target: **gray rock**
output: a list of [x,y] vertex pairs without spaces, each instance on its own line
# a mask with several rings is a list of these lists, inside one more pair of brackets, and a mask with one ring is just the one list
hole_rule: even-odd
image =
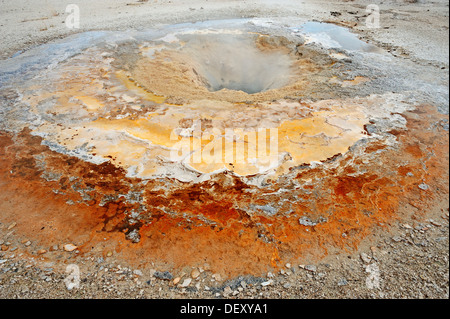
[[348,285],[348,281],[345,279],[341,279],[340,281],[339,279],[338,286],[342,287],[340,286],[346,286]]
[[299,219],[299,223],[304,226],[315,226],[319,223],[316,222],[313,222],[312,220],[307,217],[303,217]]
[[267,215],[272,216],[276,215],[278,210],[270,205],[263,205],[265,206],[257,205],[252,205],[253,209],[260,210],[267,214]]
[[312,272],[316,272],[317,271],[317,267],[314,265],[306,265],[305,268],[305,270]]
[[153,276],[158,279],[163,280],[171,280],[173,279],[173,275],[169,272],[168,271],[162,272],[156,271]]
[[396,236],[391,239],[395,242],[401,242],[402,240],[403,239],[399,236]]
[[140,241],[140,235],[138,230],[136,229],[134,229],[126,235],[126,238],[134,243],[139,243]]

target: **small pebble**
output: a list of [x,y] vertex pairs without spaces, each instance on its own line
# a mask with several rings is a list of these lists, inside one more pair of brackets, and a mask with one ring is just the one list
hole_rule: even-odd
[[192,280],[191,278],[186,278],[188,279],[185,279],[181,285],[182,288],[186,288],[187,287],[191,284]]
[[338,286],[346,286],[348,285],[348,281],[346,279],[342,279],[338,282]]
[[224,291],[223,295],[226,296],[232,294],[233,292],[231,288],[227,286],[224,290]]
[[303,268],[306,270],[307,270],[311,272],[315,272],[317,271],[317,267],[314,265],[307,265]]
[[63,247],[65,251],[70,252],[71,252],[77,249],[78,247],[72,244],[65,244]]
[[200,275],[200,271],[197,269],[193,269],[191,273],[191,276],[193,279],[197,279]]
[[403,240],[402,239],[400,236],[396,236],[391,239],[395,242],[399,242]]
[[13,228],[17,225],[16,222],[12,222],[14,223],[10,224],[8,228],[7,229],[7,230],[11,230]]

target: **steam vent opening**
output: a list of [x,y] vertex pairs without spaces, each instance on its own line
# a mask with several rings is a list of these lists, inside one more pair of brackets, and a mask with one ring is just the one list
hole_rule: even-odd
[[182,51],[186,54],[191,55],[199,67],[198,71],[200,77],[204,79],[206,87],[211,91],[219,91],[223,89],[241,91],[252,94],[280,88],[289,83],[292,78],[291,69],[294,61],[283,50],[273,48],[269,49],[262,47],[262,43],[257,41],[257,36],[216,35],[212,36],[203,36],[192,39]]
[[[157,269],[160,278],[181,278],[193,269],[202,269],[199,279],[217,274],[211,284],[220,287],[227,281],[243,275],[259,277],[285,269],[289,265],[317,264],[333,255],[345,257],[386,232],[392,224],[407,218],[406,207],[413,207],[416,217],[443,200],[448,193],[448,97],[443,87],[434,82],[439,76],[423,77],[425,66],[414,65],[360,39],[353,31],[341,26],[314,22],[250,20],[242,19],[167,26],[159,29],[79,33],[41,46],[0,62],[0,208],[3,223],[14,222],[16,232],[36,245],[46,246],[46,259],[54,255],[48,248],[61,243],[74,243],[73,258],[93,257],[144,269]],[[19,252],[26,254],[28,247],[22,244]],[[72,249],[61,247],[54,254]]]

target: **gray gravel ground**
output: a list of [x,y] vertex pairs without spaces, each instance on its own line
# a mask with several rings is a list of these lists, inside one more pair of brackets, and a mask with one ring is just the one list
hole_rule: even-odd
[[[116,263],[112,257],[101,258],[85,256],[77,256],[77,251],[68,252],[56,247],[46,253],[35,251],[39,248],[26,241],[14,241],[9,225],[1,225],[0,236],[3,246],[7,245],[8,250],[0,252],[0,298],[10,299],[15,298],[132,298],[159,298],[176,299],[180,298],[237,299],[302,299],[341,298],[370,299],[375,298],[394,299],[449,299],[449,230],[448,211],[441,210],[433,213],[431,218],[398,224],[389,234],[383,234],[377,242],[369,241],[373,246],[362,245],[358,252],[346,254],[331,255],[316,265],[302,265],[295,267],[288,265],[277,273],[270,273],[260,278],[244,276],[225,281],[205,269],[189,272],[175,274],[153,270],[143,272],[138,269],[132,269]],[[69,290],[65,281],[70,275],[65,271],[70,261],[80,268],[80,287]],[[31,257],[25,252],[43,253],[41,258]],[[70,254],[69,258],[60,258],[64,254]],[[179,278],[179,284],[173,281]]]

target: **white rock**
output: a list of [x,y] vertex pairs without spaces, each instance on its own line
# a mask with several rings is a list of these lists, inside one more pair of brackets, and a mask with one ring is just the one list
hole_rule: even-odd
[[224,291],[223,295],[225,296],[229,295],[233,293],[232,289],[228,286],[228,287],[225,288]]
[[8,228],[7,229],[7,230],[11,230],[13,228],[17,225],[16,222],[12,222],[14,223],[10,224]]
[[213,276],[212,276],[214,280],[218,281],[218,282],[222,281],[222,279],[220,275],[221,274],[213,274]]
[[78,247],[72,244],[67,244],[63,246],[64,250],[68,252],[71,252],[77,249]]
[[187,287],[191,284],[192,280],[191,278],[186,278],[188,279],[185,279],[181,285],[182,288],[186,288]]
[[137,98],[128,96],[129,95],[124,94],[123,96],[122,94],[122,98],[125,102],[129,103],[134,102],[138,99]]
[[133,273],[138,276],[143,276],[143,275],[142,271],[138,270],[134,270],[134,272]]

